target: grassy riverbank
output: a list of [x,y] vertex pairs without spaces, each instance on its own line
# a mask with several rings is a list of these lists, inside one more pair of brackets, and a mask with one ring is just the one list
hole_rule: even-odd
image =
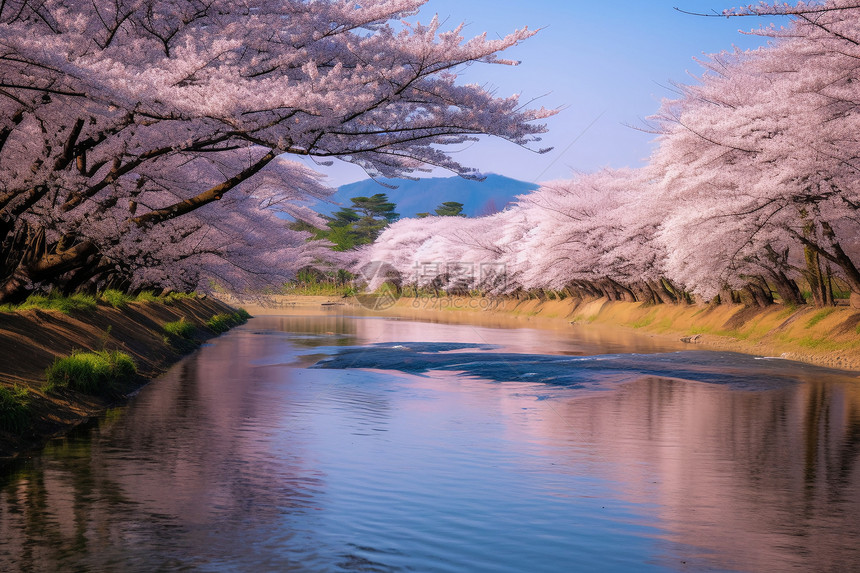
[[[150,296],[136,298],[109,296],[99,300],[86,297],[56,301],[33,301],[16,309],[0,308],[0,460],[33,448],[123,401],[126,396],[157,375],[205,340],[243,321],[247,317],[222,302],[209,298],[179,296],[166,298]],[[94,363],[97,369],[99,357],[126,365],[122,376],[106,379],[107,386],[96,392],[80,392],[75,385],[47,384],[46,371],[60,360],[73,355],[72,368]],[[133,361],[136,373],[130,375],[124,355]]]

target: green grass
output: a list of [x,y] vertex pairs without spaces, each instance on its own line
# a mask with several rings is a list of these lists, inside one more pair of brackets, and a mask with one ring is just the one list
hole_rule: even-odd
[[29,398],[29,391],[25,388],[17,386],[11,388],[4,386],[0,386],[0,429],[17,434],[23,433],[29,423],[31,415],[31,410]]
[[75,294],[70,296],[34,294],[28,297],[23,303],[16,305],[7,304],[0,306],[0,312],[13,312],[31,309],[56,310],[68,314],[75,312],[85,312],[94,310],[97,306],[95,297],[82,294]]
[[100,298],[107,303],[117,308],[121,308],[132,302],[148,302],[169,305],[177,301],[196,297],[195,293],[188,293],[172,292],[164,296],[157,295],[153,292],[149,291],[143,291],[136,295],[129,295],[117,290],[110,289],[103,292]]
[[107,289],[100,295],[100,299],[105,302],[116,308],[122,308],[126,306],[135,299],[133,296],[126,294],[121,291],[113,289]]
[[136,375],[137,369],[131,357],[124,352],[103,350],[96,352],[75,351],[69,357],[57,358],[54,362],[46,371],[46,384],[44,388],[47,393],[60,388],[67,388],[87,394],[94,395],[102,395],[111,393],[118,383],[128,381]]
[[281,294],[290,295],[319,296],[337,296],[346,297],[355,295],[355,288],[349,283],[355,276],[345,270],[341,269],[336,272],[320,273],[307,270],[299,271],[295,280],[284,284]]
[[183,317],[178,321],[170,322],[165,324],[162,328],[165,335],[163,339],[166,344],[183,353],[189,352],[193,350],[197,347],[197,343],[193,338],[196,329],[194,325],[188,322]]
[[637,320],[630,324],[630,326],[635,329],[643,328],[650,325],[654,322],[656,317],[653,315],[648,315]]
[[440,295],[436,291],[426,288],[419,288],[413,285],[407,285],[402,288],[402,296],[408,298],[436,298]]
[[196,297],[196,293],[171,293],[163,297],[149,291],[144,291],[137,295],[129,295],[114,289],[107,289],[96,297],[83,294],[76,294],[65,296],[54,294],[47,295],[41,294],[30,295],[22,304],[6,304],[0,305],[0,312],[11,313],[30,309],[57,310],[66,314],[70,314],[74,312],[85,312],[93,310],[97,307],[97,299],[116,308],[122,308],[133,302],[151,302],[165,304],[171,304],[179,300]]
[[813,337],[811,336],[805,336],[795,341],[796,344],[802,347],[811,349],[835,351],[845,346],[845,345],[827,340]]
[[223,313],[215,315],[206,321],[206,326],[214,332],[219,334],[225,332],[231,328],[247,321],[251,316],[248,312],[241,308],[233,313]]
[[164,297],[160,297],[153,292],[149,291],[142,291],[133,299],[137,302],[153,302],[157,303],[164,302]]
[[789,317],[793,314],[798,310],[798,306],[791,304],[785,304],[785,308],[777,315],[778,319],[785,319]]
[[163,327],[164,332],[169,335],[185,339],[189,339],[193,336],[195,329],[194,325],[185,321],[184,317],[177,321],[166,323]]
[[811,328],[820,322],[828,316],[834,312],[835,312],[836,308],[831,307],[817,312],[813,315],[807,323],[807,328]]
[[196,298],[196,293],[190,293],[172,292],[163,297],[162,298],[164,303],[169,305],[177,301]]

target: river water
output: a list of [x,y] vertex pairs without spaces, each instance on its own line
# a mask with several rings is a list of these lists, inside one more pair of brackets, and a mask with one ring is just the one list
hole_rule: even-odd
[[560,331],[437,324],[331,314],[327,316],[260,317],[212,342],[146,387],[127,405],[47,446],[41,454],[0,470],[0,571],[467,571],[851,571],[860,565],[860,378],[786,361],[715,352],[684,352],[645,338],[596,335],[583,326]]

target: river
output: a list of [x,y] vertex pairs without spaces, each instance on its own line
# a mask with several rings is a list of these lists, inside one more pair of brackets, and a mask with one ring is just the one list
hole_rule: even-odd
[[857,376],[781,360],[718,352],[688,351],[644,337],[596,335],[580,325],[567,331],[443,324],[332,314],[316,316],[259,317],[215,340],[142,389],[130,403],[47,445],[44,452],[0,470],[0,571],[353,571],[376,572],[413,571],[851,571],[860,564],[860,381]]

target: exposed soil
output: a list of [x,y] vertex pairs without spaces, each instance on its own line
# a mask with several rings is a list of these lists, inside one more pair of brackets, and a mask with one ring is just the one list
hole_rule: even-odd
[[[216,334],[204,326],[205,322],[215,314],[235,311],[232,307],[211,298],[178,299],[170,303],[134,302],[119,310],[100,302],[97,309],[67,315],[60,312],[34,309],[12,313],[0,313],[0,385],[25,387],[30,390],[30,404],[33,411],[32,425],[20,436],[0,429],[0,461],[37,448],[52,437],[66,432],[75,426],[119,403],[145,383],[163,372],[186,353]],[[111,397],[95,397],[68,390],[47,394],[41,390],[45,382],[45,371],[57,357],[66,356],[75,350],[121,350],[131,355],[137,364],[139,376]],[[196,326],[194,340],[188,341],[166,338],[162,328],[165,323],[183,319]]]

